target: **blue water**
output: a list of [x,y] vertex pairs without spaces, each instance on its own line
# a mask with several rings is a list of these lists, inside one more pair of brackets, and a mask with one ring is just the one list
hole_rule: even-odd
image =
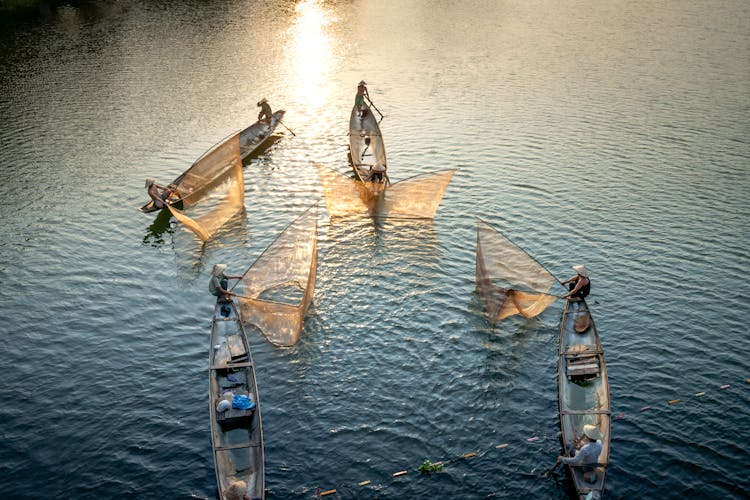
[[[322,210],[317,288],[301,341],[293,348],[277,349],[258,335],[251,337],[263,410],[269,498],[313,498],[317,489],[338,491],[331,498],[568,498],[568,482],[562,473],[540,478],[558,454],[556,347],[561,302],[533,320],[510,318],[494,328],[485,319],[474,289],[475,216],[488,220],[564,280],[578,262],[592,269],[591,308],[602,336],[609,371],[613,414],[609,498],[746,498],[750,435],[750,340],[747,334],[750,258],[750,5],[742,1],[597,1],[149,2],[130,0],[0,12],[0,230],[1,321],[0,474],[3,498],[216,498],[207,409],[207,346],[212,306],[206,283],[213,263],[226,262],[232,274],[248,267],[285,226],[322,195],[314,162],[346,172],[347,124],[358,80],[366,79],[373,102],[386,116],[381,125],[393,181],[446,168],[459,168],[433,221],[330,220]],[[168,183],[214,143],[255,120],[262,96],[287,111],[288,132],[245,168],[246,210],[204,246],[176,223],[140,213],[146,176]],[[447,463],[438,474],[421,477],[415,469],[426,459]]]

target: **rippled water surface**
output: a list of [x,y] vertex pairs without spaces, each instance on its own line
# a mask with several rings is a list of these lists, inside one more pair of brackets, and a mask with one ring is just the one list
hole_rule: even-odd
[[[591,306],[602,335],[610,376],[613,417],[608,493],[610,498],[739,498],[749,494],[750,346],[748,334],[750,250],[750,7],[745,1],[532,1],[144,2],[131,0],[2,13],[0,40],[0,255],[3,383],[0,395],[0,472],[4,497],[71,498],[215,498],[207,403],[207,342],[213,304],[206,285],[212,264],[225,261],[234,274],[249,266],[284,227],[322,195],[314,163],[347,172],[347,123],[358,81],[365,78],[374,104],[386,115],[381,124],[393,181],[446,168],[458,169],[433,221],[331,220],[321,210],[318,282],[301,341],[293,348],[277,349],[255,334],[252,341],[263,408],[269,498],[312,498],[317,490],[338,490],[334,498],[567,498],[566,477],[540,478],[559,453],[555,351],[561,302],[533,320],[508,319],[493,329],[484,317],[474,289],[475,217],[481,217],[500,229],[563,279],[578,262],[593,270]],[[144,178],[169,182],[219,139],[255,120],[262,96],[285,110],[289,131],[245,167],[245,211],[202,247],[183,227],[135,210],[145,201]],[[442,472],[422,477],[415,471],[424,459],[447,462]]]

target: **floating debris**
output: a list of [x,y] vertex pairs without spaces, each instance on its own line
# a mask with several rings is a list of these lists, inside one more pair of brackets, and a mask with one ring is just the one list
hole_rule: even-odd
[[359,481],[358,486],[365,486],[371,484],[371,481],[369,480],[365,480],[365,481],[360,482]]
[[507,443],[503,444],[501,444],[494,447],[497,449],[502,449],[507,447],[510,445]]
[[322,491],[320,494],[321,497],[326,496],[333,494],[334,494],[338,491],[336,489],[332,489],[330,490]]
[[468,458],[473,457],[477,455],[476,452],[470,452],[463,455],[463,458]]
[[679,399],[672,399],[674,400],[669,400],[668,403],[669,405],[673,405],[681,402],[681,400]]
[[650,406],[646,406],[644,407],[639,410],[640,412],[644,412],[653,408]]
[[393,474],[392,473],[392,477],[397,477],[408,474],[406,473],[408,472],[404,470],[402,471],[397,472]]
[[535,436],[527,439],[527,442],[534,442],[539,440],[540,439],[539,436]]
[[732,386],[729,384],[725,384],[727,385],[723,385],[718,389],[724,390],[729,388]]
[[697,392],[699,393],[695,393],[696,398],[697,397],[701,397],[705,395],[705,392]]

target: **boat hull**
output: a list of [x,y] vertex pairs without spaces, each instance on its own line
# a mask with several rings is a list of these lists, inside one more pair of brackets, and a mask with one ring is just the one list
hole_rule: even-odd
[[[230,301],[225,303],[218,300],[213,314],[209,352],[209,404],[211,437],[219,499],[223,499],[234,482],[244,481],[243,490],[246,490],[251,499],[265,499],[265,481],[264,448],[260,399],[258,393],[253,360],[247,336],[234,303]],[[219,411],[219,404],[222,399],[232,400],[230,392],[236,397],[245,396],[256,406],[244,410],[242,397],[230,409]]]
[[[258,121],[246,128],[232,135],[228,138],[213,146],[192,164],[190,168],[177,177],[171,184],[176,186],[177,196],[169,202],[173,206],[182,210],[182,196],[188,196],[180,191],[180,184],[187,174],[208,155],[216,150],[226,142],[239,133],[239,138],[240,158],[244,160],[252,154],[262,149],[267,142],[285,114],[285,110],[278,110],[272,114],[272,119],[268,122],[262,122]],[[147,213],[161,210],[166,207],[158,208],[154,205],[153,201],[149,201],[138,209],[142,212]],[[217,179],[206,179],[206,185],[211,185]]]
[[[366,105],[361,109],[355,105],[351,112],[349,128],[349,144],[350,162],[356,178],[367,185],[370,190],[383,190],[388,179],[387,172],[387,163],[384,144],[378,123],[370,108]],[[382,170],[381,178],[374,182],[372,172]]]
[[582,466],[566,465],[574,487],[579,498],[584,499],[591,490],[603,495],[604,491],[610,446],[610,402],[606,363],[598,331],[585,301],[567,301],[561,320],[558,362],[558,383],[559,413],[563,451],[565,456],[572,456],[575,444],[582,435],[584,425],[589,424],[596,426],[602,436],[602,448],[597,464]]

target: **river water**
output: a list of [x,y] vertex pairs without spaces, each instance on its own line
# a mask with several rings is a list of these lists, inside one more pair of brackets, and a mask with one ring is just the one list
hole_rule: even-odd
[[[0,227],[1,325],[0,473],[4,498],[216,498],[207,409],[208,333],[213,302],[206,288],[211,265],[224,261],[233,275],[248,267],[283,228],[322,195],[314,163],[347,172],[347,124],[358,80],[366,79],[373,102],[386,117],[381,123],[392,181],[447,168],[458,169],[433,221],[332,220],[321,210],[317,289],[301,341],[292,348],[275,348],[259,335],[251,337],[263,410],[269,498],[312,498],[318,490],[338,490],[332,498],[568,498],[565,475],[540,478],[559,452],[555,355],[562,302],[532,320],[509,318],[493,328],[484,317],[473,284],[477,216],[493,224],[564,280],[578,262],[592,269],[591,308],[601,333],[609,370],[613,414],[609,498],[743,498],[750,489],[747,472],[750,419],[749,273],[750,269],[750,4],[743,1],[526,1],[151,2],[127,0],[54,6],[38,11],[3,11],[0,26]],[[135,210],[145,201],[144,178],[168,183],[214,143],[254,121],[260,97],[287,111],[284,135],[245,168],[245,211],[203,246],[176,223]],[[416,470],[425,459],[446,462],[442,472],[422,477]]]

